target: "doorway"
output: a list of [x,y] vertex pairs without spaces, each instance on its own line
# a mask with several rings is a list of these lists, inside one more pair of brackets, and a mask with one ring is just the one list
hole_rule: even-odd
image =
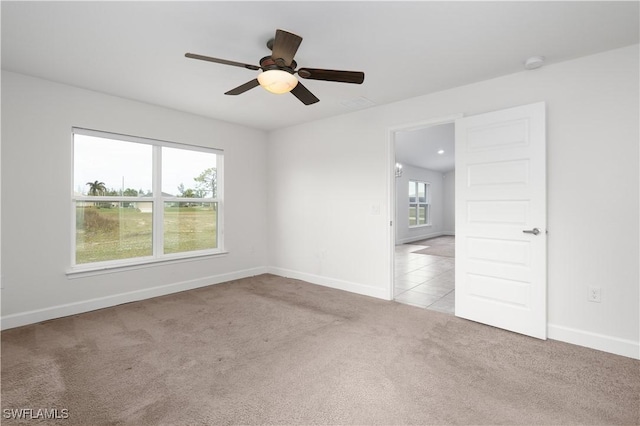
[[454,117],[442,119],[392,130],[391,138],[395,171],[393,204],[395,229],[394,235],[392,297],[397,302],[450,314],[455,311],[455,134]]

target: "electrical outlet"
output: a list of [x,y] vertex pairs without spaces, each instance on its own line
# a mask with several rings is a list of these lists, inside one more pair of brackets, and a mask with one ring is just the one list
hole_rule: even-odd
[[592,286],[588,286],[588,301],[593,302],[600,303],[601,301],[601,288]]

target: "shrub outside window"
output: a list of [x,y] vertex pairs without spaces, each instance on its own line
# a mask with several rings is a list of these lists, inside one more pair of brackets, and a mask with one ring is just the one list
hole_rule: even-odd
[[414,227],[430,225],[430,183],[409,180],[409,227]]
[[134,264],[220,253],[222,249],[222,151],[208,148],[82,129],[73,128],[73,219],[74,227],[72,269],[85,269]]

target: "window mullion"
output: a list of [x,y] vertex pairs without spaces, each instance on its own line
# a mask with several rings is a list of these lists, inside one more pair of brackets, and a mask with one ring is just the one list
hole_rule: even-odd
[[163,221],[164,205],[162,197],[162,184],[161,180],[162,174],[162,148],[159,146],[153,146],[153,179],[152,183],[153,199],[153,253],[154,257],[159,257],[163,255],[164,238]]
[[216,165],[217,169],[216,182],[217,182],[216,193],[211,195],[217,200],[216,206],[217,210],[216,220],[217,220],[216,226],[217,232],[217,243],[218,247],[224,247],[224,209],[222,203],[224,199],[224,157],[218,155]]

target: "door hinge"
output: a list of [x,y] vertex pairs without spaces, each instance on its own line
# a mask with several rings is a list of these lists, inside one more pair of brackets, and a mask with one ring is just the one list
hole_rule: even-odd
[[394,225],[393,224],[391,220],[390,222],[390,226]]

